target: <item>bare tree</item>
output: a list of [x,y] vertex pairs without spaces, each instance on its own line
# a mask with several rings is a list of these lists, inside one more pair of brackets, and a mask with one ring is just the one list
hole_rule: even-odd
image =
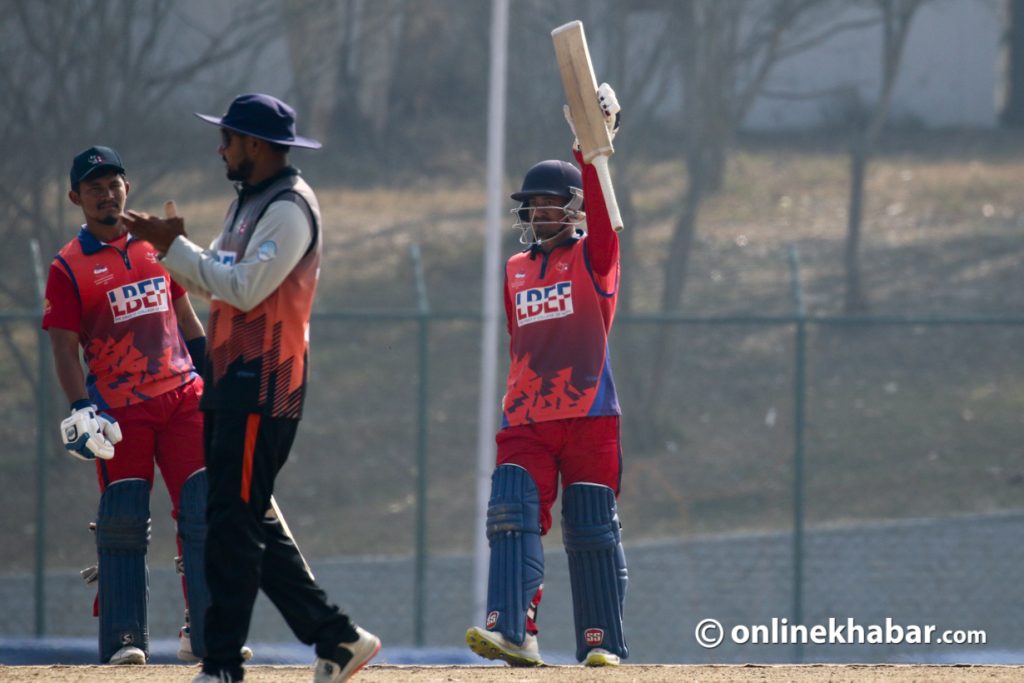
[[[0,107],[0,124],[15,145],[0,158],[0,195],[6,215],[0,230],[9,244],[16,235],[36,234],[48,251],[67,235],[61,211],[66,202],[66,165],[78,148],[114,137],[131,146],[133,158],[147,158],[147,174],[151,179],[174,164],[177,154],[157,154],[177,144],[161,133],[180,122],[180,112],[168,112],[168,105],[179,90],[189,87],[224,63],[252,50],[253,43],[272,34],[274,14],[264,2],[245,5],[225,33],[193,25],[193,18],[180,14],[176,3],[166,0],[108,2],[104,0],[62,0],[43,4],[26,0],[5,0],[0,21],[0,56],[5,67],[0,71],[5,96]],[[19,296],[5,282],[7,296]]]
[[296,110],[303,113],[305,120],[304,127],[313,137],[329,145],[332,120],[337,99],[335,95],[338,82],[338,71],[343,52],[342,48],[344,35],[341,30],[343,24],[347,25],[350,20],[349,14],[359,8],[358,3],[337,3],[332,0],[284,0],[280,5],[287,41],[289,61],[293,75],[290,98]]
[[[850,183],[847,236],[844,252],[844,262],[846,277],[844,308],[847,313],[866,312],[869,307],[868,297],[863,285],[860,256],[860,248],[862,233],[865,176],[880,134],[890,111],[893,91],[899,72],[907,36],[914,16],[925,0],[871,0],[870,4],[878,13],[882,29],[881,80],[877,97],[872,107],[868,109],[851,105],[852,133],[849,147],[850,163]],[[853,96],[853,103],[859,103],[859,96]]]
[[[662,278],[661,311],[668,313],[681,311],[690,258],[703,200],[720,187],[725,169],[725,160],[736,133],[762,89],[773,67],[780,61],[816,45],[847,26],[832,19],[835,3],[828,0],[768,0],[760,3],[718,2],[711,0],[692,0],[667,6],[666,30],[679,39],[673,42],[682,71],[684,148],[683,155],[687,172],[687,186],[670,240]],[[660,402],[666,367],[671,362],[673,330],[667,326],[654,338],[653,373],[644,397],[646,414]]]

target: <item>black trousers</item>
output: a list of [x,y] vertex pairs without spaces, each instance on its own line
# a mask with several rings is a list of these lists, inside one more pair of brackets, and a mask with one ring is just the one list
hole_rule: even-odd
[[229,411],[206,411],[205,416],[205,448],[209,490],[207,514],[206,573],[212,600],[204,620],[207,652],[203,667],[209,674],[224,670],[239,680],[243,675],[240,651],[247,638],[253,607],[260,588],[273,602],[299,640],[315,646],[319,657],[332,658],[338,642],[355,640],[355,633],[348,617],[327,600],[326,594],[316,583],[296,545],[278,518],[269,513],[276,476],[286,461],[298,427],[298,420]]

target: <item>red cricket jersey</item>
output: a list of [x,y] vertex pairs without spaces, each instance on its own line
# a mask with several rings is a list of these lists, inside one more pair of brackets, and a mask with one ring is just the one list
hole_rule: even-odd
[[63,247],[51,265],[48,277],[42,327],[64,329],[78,333],[88,368],[86,383],[90,398],[99,408],[116,408],[147,400],[190,382],[197,377],[179,330],[172,302],[186,293],[158,262],[156,250],[147,242],[124,236],[110,243],[102,243],[83,226],[78,236]]
[[595,169],[590,165],[583,165],[583,187],[588,231],[586,235],[578,233],[546,254],[539,248],[533,247],[510,258],[506,264],[505,283],[505,303],[510,341],[511,363],[503,405],[503,427],[568,418],[621,414],[611,369],[608,340],[617,301],[619,273],[619,248],[617,236],[612,229]]

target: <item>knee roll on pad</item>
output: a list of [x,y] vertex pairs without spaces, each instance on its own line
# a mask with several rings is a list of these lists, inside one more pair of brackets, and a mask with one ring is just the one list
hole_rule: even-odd
[[99,635],[100,662],[105,663],[121,648],[130,645],[140,648],[148,655],[148,572],[146,564],[146,554],[150,538],[149,483],[141,479],[128,479],[111,483],[101,496],[96,523],[96,538],[98,555]]
[[206,516],[208,489],[207,471],[203,468],[192,474],[183,485],[180,496],[177,529],[182,544],[184,572],[189,614],[189,625],[192,653],[201,658],[206,655],[205,640],[205,615],[210,603],[210,596],[205,574],[205,546],[207,533]]
[[621,539],[614,492],[606,486],[588,483],[577,483],[566,487],[563,493],[563,509],[562,532],[568,558],[576,631],[577,659],[582,662],[591,648],[601,647],[625,659],[629,654],[623,634],[622,613],[628,577]]
[[517,644],[522,644],[525,638],[526,618],[530,602],[543,581],[544,559],[540,536],[540,496],[534,481],[525,469],[516,465],[501,465],[494,471],[487,514],[487,534],[490,550],[486,629],[498,632]]

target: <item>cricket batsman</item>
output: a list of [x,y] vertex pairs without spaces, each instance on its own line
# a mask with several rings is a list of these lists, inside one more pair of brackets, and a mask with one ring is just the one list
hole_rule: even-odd
[[[628,655],[622,620],[627,574],[616,504],[620,486],[622,461],[619,433],[620,408],[611,369],[608,336],[614,317],[620,274],[619,241],[612,227],[595,167],[584,162],[577,140],[573,150],[579,167],[560,160],[545,160],[528,169],[520,190],[510,196],[521,205],[512,211],[527,248],[506,261],[504,295],[511,360],[503,406],[502,428],[497,435],[497,467],[493,472],[486,531],[490,546],[488,593],[484,627],[471,627],[465,637],[470,648],[483,658],[504,660],[513,666],[535,666],[543,663],[539,652],[537,614],[543,591],[544,559],[541,537],[551,528],[551,508],[562,484],[562,532],[569,563],[578,660],[589,666],[615,666]],[[608,132],[617,133],[620,108],[613,89],[604,83],[597,91]],[[572,118],[566,108],[566,116],[575,136]]]

